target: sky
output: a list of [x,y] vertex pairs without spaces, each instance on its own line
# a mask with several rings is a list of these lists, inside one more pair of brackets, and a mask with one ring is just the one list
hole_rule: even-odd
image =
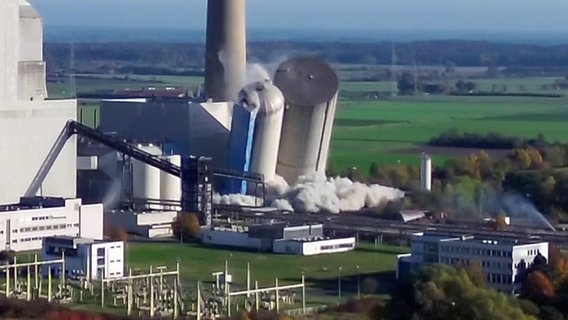
[[[535,31],[568,31],[568,25],[565,21],[568,8],[568,0],[247,0],[247,26],[250,28],[344,30],[359,30],[378,31],[387,29],[405,31],[434,30],[486,31],[503,32],[518,31],[522,32]],[[84,26],[160,28],[203,29],[205,25],[206,7],[206,0],[28,0],[43,14],[45,26]]]

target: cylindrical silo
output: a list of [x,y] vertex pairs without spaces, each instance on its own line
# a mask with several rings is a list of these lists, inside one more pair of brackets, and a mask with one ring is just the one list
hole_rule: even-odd
[[245,0],[209,0],[207,8],[206,52],[205,63],[205,96],[215,101],[233,101],[237,98],[237,94],[245,84],[246,74],[246,39],[245,16]]
[[[175,176],[168,173],[164,171],[161,171],[160,182],[160,190],[161,200],[170,201],[181,202],[181,181],[180,177]],[[179,167],[181,167],[181,155],[170,155],[168,156],[163,156],[162,158]],[[165,208],[169,210],[180,210],[182,205],[173,205],[165,204]]]
[[[133,182],[132,189],[133,195],[133,200],[137,203],[149,200],[160,200],[160,170],[137,160],[132,160],[133,172]],[[161,155],[161,149],[154,145],[151,144],[147,145],[137,145],[138,148],[153,155],[157,156]],[[142,206],[151,209],[160,209],[159,205],[156,204],[152,205],[148,205]]]
[[272,181],[276,172],[277,161],[282,129],[284,110],[284,98],[281,91],[269,81],[257,82],[248,85],[239,93],[239,104],[245,107],[250,112],[256,114],[251,118],[255,119],[254,133],[250,166],[249,171],[263,174],[265,181]]
[[422,153],[421,157],[420,170],[420,180],[421,188],[422,190],[431,191],[432,181],[432,165],[431,158],[428,154]]
[[290,184],[295,183],[298,177],[316,172],[325,173],[333,122],[334,121],[339,83],[337,74],[324,62],[315,58],[302,57],[291,59],[281,64],[276,72],[274,83],[283,93],[286,105],[284,115],[282,133],[277,166],[277,173],[283,177]]

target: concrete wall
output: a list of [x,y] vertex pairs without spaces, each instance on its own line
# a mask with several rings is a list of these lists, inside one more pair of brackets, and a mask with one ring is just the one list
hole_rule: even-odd
[[249,238],[248,233],[242,232],[237,232],[221,230],[217,230],[203,229],[202,232],[201,239],[204,244],[217,245],[221,246],[236,247],[254,249],[261,249],[261,239],[253,238]]
[[275,253],[284,253],[300,255],[313,255],[329,253],[336,253],[350,251],[355,248],[355,240],[354,236],[349,238],[333,239],[314,241],[306,241],[304,242],[292,240],[274,240],[273,249]]
[[[124,243],[121,241],[96,243],[91,246],[91,272],[93,279],[98,279],[101,268],[104,268],[104,278],[111,278],[122,277],[124,272]],[[104,249],[104,255],[98,255],[98,249]]]
[[[2,165],[0,167],[0,204],[17,203],[20,197],[25,193],[60,133],[69,119],[76,119],[76,100],[60,100],[58,101],[40,101],[28,102],[14,101],[10,102],[0,101],[0,157]],[[75,197],[76,187],[76,140],[74,136],[66,144],[46,178],[40,191],[45,196],[54,196],[70,198]]]
[[27,2],[24,4],[20,5],[19,20],[19,61],[43,61],[43,23],[40,14]]
[[103,238],[103,204],[93,204],[89,205],[82,205],[80,208],[80,226],[79,235],[80,237],[89,238],[100,240],[104,239]]
[[2,44],[0,47],[0,101],[12,101],[17,99],[17,83],[14,79],[18,79],[18,54],[19,44],[18,40],[19,32],[19,5],[18,0],[2,0],[0,3],[0,43]]

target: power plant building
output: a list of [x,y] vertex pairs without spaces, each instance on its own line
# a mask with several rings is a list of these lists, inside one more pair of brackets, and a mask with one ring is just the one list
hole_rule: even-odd
[[[68,119],[76,119],[76,100],[45,100],[48,96],[46,88],[45,63],[43,61],[43,30],[41,17],[28,2],[21,0],[2,0],[0,6],[0,79],[0,204],[18,203],[20,197],[25,193]],[[40,195],[74,198],[76,190],[76,146],[75,139],[71,139],[63,149],[39,191]]]

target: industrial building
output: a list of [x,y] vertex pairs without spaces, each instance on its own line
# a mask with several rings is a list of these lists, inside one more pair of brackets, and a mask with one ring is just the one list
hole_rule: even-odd
[[312,255],[350,251],[355,248],[355,237],[341,238],[333,238],[325,237],[323,233],[323,225],[319,224],[313,225],[287,225],[284,223],[266,224],[252,225],[248,227],[241,227],[202,229],[201,239],[202,243],[209,245],[243,248],[257,251],[299,255]]
[[467,265],[471,263],[479,263],[487,278],[488,285],[498,291],[511,294],[520,294],[520,281],[524,271],[532,264],[535,258],[539,255],[548,260],[549,248],[548,242],[542,242],[502,239],[489,239],[470,236],[452,237],[436,234],[424,233],[412,236],[411,253],[399,255],[397,267],[397,278],[407,277],[409,273],[426,264]]
[[[283,177],[288,184],[294,184],[301,175],[325,172],[338,93],[338,76],[326,63],[314,58],[302,57],[289,59],[281,64],[271,82],[268,74],[250,83],[246,82],[245,0],[220,0],[208,2],[204,90],[200,96],[152,99],[101,100],[99,131],[130,143],[158,146],[161,150],[149,152],[157,156],[172,156],[173,162],[190,155],[210,157],[215,171],[224,168],[231,172],[256,174],[252,183],[235,175],[214,175],[212,183],[216,193],[227,194],[239,193],[264,198],[264,183],[270,182],[278,175]],[[103,201],[108,209],[157,210],[173,210],[180,196],[165,190],[180,182],[166,173],[160,179],[170,179],[172,183],[157,182],[158,171],[135,162],[131,171],[128,160],[101,152],[92,152],[98,146],[86,144],[79,147],[79,156],[99,157],[98,161],[86,160],[88,165],[98,162],[97,169],[94,165],[81,166],[78,190],[87,203]],[[119,198],[106,201],[111,189],[121,189]],[[168,202],[174,207],[164,208]],[[145,175],[138,177],[142,171]]]
[[[123,241],[108,241],[96,240],[91,238],[75,237],[48,237],[43,239],[42,254],[43,261],[59,259],[63,256],[65,260],[65,273],[67,277],[82,277],[88,281],[93,280],[122,277],[125,269],[124,258],[125,254]],[[52,272],[56,275],[61,274],[61,264],[54,264],[51,268]],[[45,266],[41,269],[44,274],[48,272],[48,268]]]
[[101,240],[103,236],[103,204],[82,205],[81,199],[72,199],[37,197],[31,198],[22,198],[18,204],[0,205],[0,250],[26,251],[42,249],[42,240],[47,237],[56,236],[85,237]]
[[[2,165],[0,167],[0,204],[18,203],[20,196],[25,194],[34,176],[39,170],[50,149],[67,121],[76,118],[76,100],[45,100],[48,96],[46,85],[45,64],[43,60],[43,27],[41,17],[29,3],[23,0],[2,0],[0,4],[0,75],[0,157]],[[72,138],[64,147],[49,173],[38,191],[40,195],[74,198],[76,190],[76,142]]]
[[104,215],[106,222],[111,225],[118,226],[123,229],[128,233],[140,235],[148,238],[169,237],[174,236],[172,226],[173,223],[178,214],[178,211],[147,211],[125,210],[107,210]]

